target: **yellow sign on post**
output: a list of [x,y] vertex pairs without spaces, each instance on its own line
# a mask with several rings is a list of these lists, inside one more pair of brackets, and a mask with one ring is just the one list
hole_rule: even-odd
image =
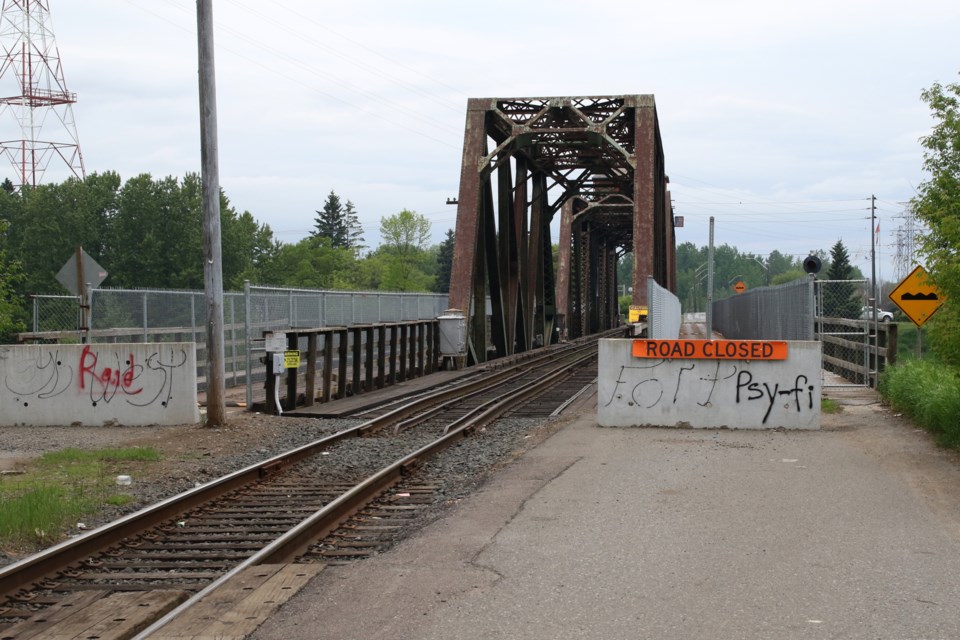
[[284,369],[297,369],[300,365],[300,352],[296,350],[286,350],[284,353]]
[[647,320],[648,310],[647,306],[635,305],[630,305],[629,309],[628,318],[628,323],[635,323],[642,322]]
[[943,298],[938,288],[930,282],[928,274],[924,267],[919,265],[887,296],[920,328],[940,307],[943,303]]

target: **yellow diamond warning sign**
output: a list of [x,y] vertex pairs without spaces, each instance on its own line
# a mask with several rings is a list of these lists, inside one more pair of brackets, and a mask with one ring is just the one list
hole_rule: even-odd
[[919,328],[943,305],[943,299],[938,288],[929,281],[928,274],[924,267],[918,265],[888,296]]

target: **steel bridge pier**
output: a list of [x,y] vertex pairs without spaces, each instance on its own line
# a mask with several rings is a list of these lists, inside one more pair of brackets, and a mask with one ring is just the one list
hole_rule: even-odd
[[[518,353],[563,339],[574,338],[615,327],[620,321],[617,302],[618,284],[632,285],[633,304],[646,304],[646,276],[651,275],[664,287],[675,291],[675,234],[655,104],[652,94],[633,96],[469,99],[467,109],[449,302],[468,316],[468,358],[473,363]],[[632,252],[634,260],[632,283],[617,282],[616,267],[619,256]],[[558,228],[559,246],[554,256],[552,228]]]

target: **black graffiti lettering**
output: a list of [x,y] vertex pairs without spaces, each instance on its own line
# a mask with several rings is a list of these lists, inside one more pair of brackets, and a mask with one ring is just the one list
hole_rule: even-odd
[[[802,385],[807,383],[808,379],[805,375],[801,374],[796,377],[794,387],[780,392],[778,394],[786,396],[793,394],[797,412],[801,412],[800,395],[804,390]],[[812,393],[810,393],[810,403],[812,409]],[[801,384],[801,378],[803,381]]]
[[705,407],[709,405],[714,391],[719,378],[720,361],[716,361],[716,369],[712,377],[700,377],[701,381],[711,382],[710,390],[705,401],[701,403],[697,402],[699,406]]
[[764,382],[763,385],[766,391],[767,396],[769,399],[769,405],[761,423],[765,425],[774,405],[779,388],[779,383],[775,383],[772,391],[768,383]]
[[621,384],[625,384],[625,380],[623,378],[624,372],[626,368],[625,366],[621,366],[614,388],[611,393],[611,396],[609,400],[604,406],[610,406],[613,402],[616,397],[617,390]]
[[688,367],[682,367],[677,377],[677,383],[673,399],[673,403],[676,404],[679,393],[682,377],[684,371],[691,371],[695,369],[695,365],[692,364]]
[[[751,371],[743,370],[737,375],[736,396],[736,403],[741,403],[740,392],[741,388],[746,387],[750,394],[746,398],[747,401],[756,400],[764,397],[764,394],[760,387],[759,383],[753,382],[753,377]],[[744,374],[747,378],[746,382],[742,382]]]
[[631,398],[637,406],[644,406],[637,394],[642,385],[649,383],[655,383],[657,386],[658,395],[654,401],[644,407],[648,409],[659,403],[663,396],[663,387],[657,378],[651,378],[640,382],[635,385],[631,393]]

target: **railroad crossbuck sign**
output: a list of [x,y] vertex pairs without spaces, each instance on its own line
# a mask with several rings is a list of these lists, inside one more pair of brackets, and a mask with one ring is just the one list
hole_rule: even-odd
[[890,299],[912,320],[917,327],[921,327],[940,307],[943,303],[943,298],[938,288],[930,282],[928,274],[923,266],[918,265],[889,295]]
[[744,360],[786,360],[788,353],[788,343],[784,341],[718,340],[670,340],[640,339],[633,341],[632,354],[636,358],[681,359]]

